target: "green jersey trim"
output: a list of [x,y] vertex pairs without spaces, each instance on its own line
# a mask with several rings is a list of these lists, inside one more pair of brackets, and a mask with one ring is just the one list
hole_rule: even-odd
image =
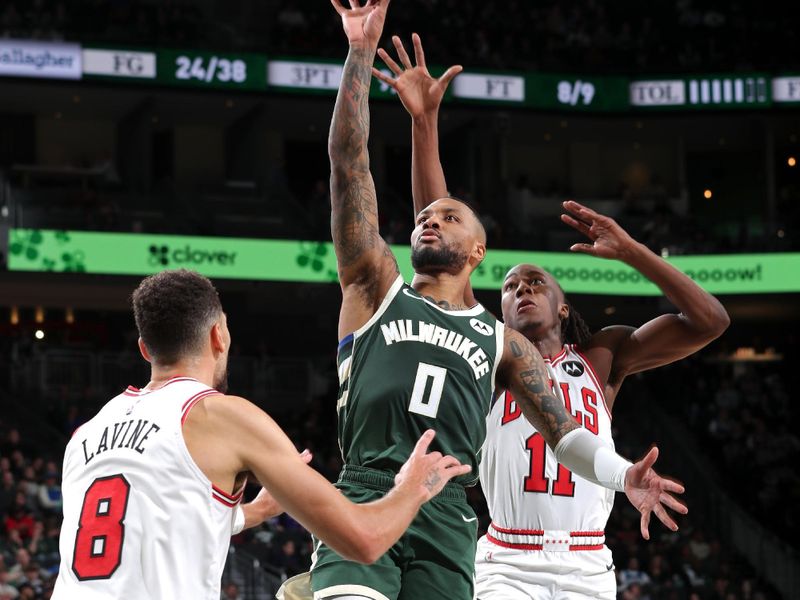
[[352,334],[354,338],[357,338],[364,334],[369,328],[377,322],[388,308],[402,287],[404,283],[402,275],[398,274],[398,275],[385,296],[379,307],[368,321],[354,332]]
[[[495,328],[496,344],[496,354],[491,375],[491,390],[497,390],[496,381],[496,376],[497,370],[503,355],[504,347],[504,341],[505,325],[497,319],[496,322]],[[490,411],[491,409],[491,402],[490,404]]]
[[443,308],[419,294],[415,289],[411,288],[408,290],[403,290],[406,295],[410,297],[424,302],[430,306],[445,314],[452,316],[459,316],[463,317],[480,315],[484,312],[485,308],[479,303],[469,309],[455,310],[448,310]]

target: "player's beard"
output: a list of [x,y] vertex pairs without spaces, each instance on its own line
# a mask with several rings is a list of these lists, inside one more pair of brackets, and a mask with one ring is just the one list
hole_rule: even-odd
[[215,372],[213,384],[213,388],[222,394],[226,394],[228,389],[228,373],[227,362],[226,360],[221,369],[219,369]]
[[427,245],[418,244],[412,248],[411,260],[413,269],[418,272],[449,270],[450,271],[461,271],[467,262],[469,257],[467,253],[463,252],[454,244],[447,244],[441,243],[438,248]]

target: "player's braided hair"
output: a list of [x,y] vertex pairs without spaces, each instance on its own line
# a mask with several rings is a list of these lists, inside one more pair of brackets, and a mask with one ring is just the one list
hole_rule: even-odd
[[568,298],[564,294],[564,301],[569,310],[569,315],[567,319],[561,321],[561,337],[566,343],[580,345],[589,341],[592,337],[592,333],[580,314],[573,306]]

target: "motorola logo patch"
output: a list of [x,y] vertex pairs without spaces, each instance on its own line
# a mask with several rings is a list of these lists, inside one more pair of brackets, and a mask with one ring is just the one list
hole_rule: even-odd
[[494,334],[494,328],[490,325],[475,318],[471,318],[470,323],[471,327],[477,332],[485,336],[490,336]]
[[583,364],[577,361],[568,361],[561,364],[561,366],[565,373],[573,377],[578,377],[584,374],[584,368]]

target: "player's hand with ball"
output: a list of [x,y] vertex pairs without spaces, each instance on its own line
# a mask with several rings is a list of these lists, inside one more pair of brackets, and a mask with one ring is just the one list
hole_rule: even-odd
[[419,494],[425,503],[438,494],[452,478],[469,473],[472,468],[468,465],[462,465],[454,456],[444,455],[436,451],[427,453],[428,448],[435,436],[435,431],[429,429],[421,436],[409,458],[395,477],[395,490]]

